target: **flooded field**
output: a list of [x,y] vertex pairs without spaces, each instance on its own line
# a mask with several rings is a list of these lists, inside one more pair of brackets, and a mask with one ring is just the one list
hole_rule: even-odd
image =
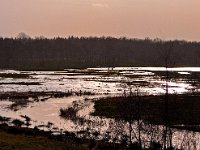
[[[140,91],[145,94],[161,94],[166,91],[164,89],[165,82],[164,78],[166,69],[161,67],[129,67],[125,68],[121,67],[114,68],[100,68],[76,69],[67,69],[64,71],[25,71],[3,70],[0,71],[0,92],[35,92],[58,91],[64,92],[71,91],[77,92],[82,91],[86,91],[97,94],[120,94],[124,92],[129,92],[133,87],[133,89],[137,86],[141,86]],[[179,93],[187,92],[193,88],[194,88],[194,82],[196,82],[192,80],[193,74],[198,77],[200,70],[200,68],[171,68],[167,69],[174,74],[173,75],[169,83],[169,89],[170,93],[174,92]]]
[[[94,110],[94,102],[100,98],[105,97],[115,97],[123,95],[128,95],[135,92],[137,90],[142,95],[161,95],[166,93],[166,81],[165,77],[166,73],[166,68],[158,67],[118,67],[114,68],[99,68],[77,69],[67,69],[63,71],[26,71],[4,70],[0,70],[0,95],[7,93],[7,97],[2,97],[0,103],[0,116],[15,119],[24,120],[23,116],[27,116],[31,118],[30,125],[29,127],[33,128],[36,126],[43,130],[50,130],[54,131],[54,134],[66,131],[71,131],[76,132],[84,130],[89,126],[93,131],[97,130],[102,135],[117,129],[114,129],[114,124],[124,129],[122,132],[128,128],[128,124],[121,122],[117,122],[113,119],[104,118],[96,116],[92,116],[91,114]],[[170,72],[168,86],[169,94],[182,94],[195,92],[199,92],[200,68],[168,68],[168,72]],[[177,130],[173,129],[173,144],[181,148],[180,143],[185,137],[196,143],[200,137],[200,133],[191,132],[187,132],[184,130]],[[60,117],[60,108],[66,109],[75,103],[79,109],[77,112],[78,119],[68,119]],[[20,99],[17,93],[31,93],[40,93],[40,96],[32,96]],[[46,94],[51,92],[58,93],[56,92],[69,93],[68,96],[58,97]],[[143,132],[143,139],[148,139],[148,134]],[[15,107],[16,99],[19,104],[12,110],[14,104]],[[187,149],[191,149],[195,145],[190,145],[190,147],[184,147]],[[23,101],[28,101],[23,105],[19,102]],[[160,131],[162,127],[154,126],[154,128],[158,127]],[[12,100],[12,94],[16,94]],[[200,144],[196,144],[197,147],[200,148]],[[9,125],[12,125],[11,120]],[[47,93],[44,95],[41,93]],[[109,135],[114,137],[115,135]],[[101,138],[101,136],[95,138]],[[119,133],[119,131],[114,133]]]

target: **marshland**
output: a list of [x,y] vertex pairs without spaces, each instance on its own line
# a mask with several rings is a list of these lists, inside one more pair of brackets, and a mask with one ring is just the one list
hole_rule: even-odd
[[[141,149],[162,148],[164,147],[163,143],[165,142],[167,148],[186,149],[198,149],[200,145],[198,143],[200,129],[199,126],[200,121],[199,100],[199,80],[200,68],[196,67],[165,68],[163,67],[115,67],[111,68],[66,69],[62,71],[30,71],[0,70],[0,89],[1,93],[0,110],[2,128],[13,128],[15,127],[23,133],[22,129],[26,130],[37,129],[39,133],[46,132],[48,136],[64,136],[72,133],[74,138],[85,139],[86,147],[89,146],[95,139],[95,148],[102,147],[106,148],[110,147],[122,149],[135,148]],[[166,79],[166,70],[169,73],[167,81]],[[167,131],[165,134],[165,130],[167,125]],[[167,102],[167,110],[166,107],[166,100]]]

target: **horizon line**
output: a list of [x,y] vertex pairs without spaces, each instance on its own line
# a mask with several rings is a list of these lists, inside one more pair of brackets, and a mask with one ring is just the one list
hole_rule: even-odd
[[[158,37],[152,38],[147,36],[147,37],[140,38],[138,37],[119,36],[113,36],[107,35],[97,36],[93,35],[89,36],[80,36],[74,35],[62,36],[56,35],[58,36],[45,36],[43,35],[31,36],[23,32],[21,32],[16,36],[4,36],[0,35],[0,38],[7,39],[34,39],[32,40],[37,39],[49,39],[49,40],[61,38],[62,39],[77,38],[81,39],[82,38],[103,38],[108,39],[106,38],[118,39],[135,40],[145,40],[158,41],[162,41],[166,42],[175,41],[192,42],[196,42],[199,43],[200,41],[200,40],[194,40],[178,39],[173,38],[175,39],[170,38],[172,39],[166,39]],[[18,37],[22,35],[19,34],[22,34],[26,37]]]

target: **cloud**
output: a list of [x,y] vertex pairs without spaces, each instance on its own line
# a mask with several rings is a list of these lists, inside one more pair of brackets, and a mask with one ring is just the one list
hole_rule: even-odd
[[106,3],[93,3],[92,6],[95,7],[104,8],[108,8],[110,6]]

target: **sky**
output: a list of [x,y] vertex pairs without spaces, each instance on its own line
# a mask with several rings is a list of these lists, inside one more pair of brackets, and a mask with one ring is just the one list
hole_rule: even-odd
[[20,32],[24,32],[32,37],[38,36],[53,37],[67,37],[72,35],[75,36],[108,36],[117,37],[140,38],[160,38],[165,40],[174,39],[200,41],[200,0],[0,0],[0,36],[5,37],[16,37]]

